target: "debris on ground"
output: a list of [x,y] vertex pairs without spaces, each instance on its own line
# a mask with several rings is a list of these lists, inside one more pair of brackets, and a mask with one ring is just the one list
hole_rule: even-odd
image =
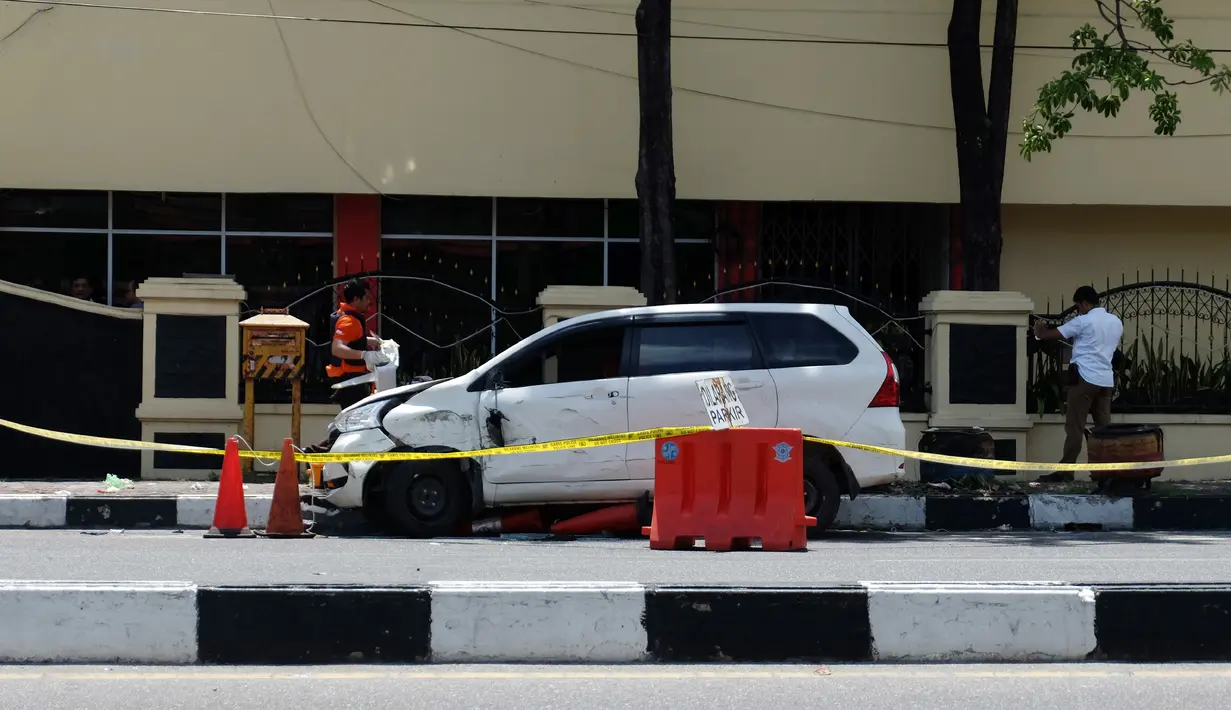
[[112,474],[107,474],[104,480],[104,488],[98,490],[101,493],[106,493],[121,490],[132,487],[133,483],[130,479],[122,479]]

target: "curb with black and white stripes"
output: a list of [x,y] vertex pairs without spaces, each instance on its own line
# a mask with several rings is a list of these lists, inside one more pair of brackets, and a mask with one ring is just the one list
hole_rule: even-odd
[[0,663],[262,664],[543,662],[586,663],[773,662],[987,662],[1082,661],[1193,662],[1231,659],[1231,585],[1118,586],[1053,583],[877,583],[807,588],[693,587],[628,583],[511,583],[443,582],[401,587],[329,586],[202,586],[186,583],[118,583],[0,582]]
[[[1144,531],[1231,530],[1231,496],[1150,496],[1122,498],[1089,495],[1034,494],[999,496],[929,496],[861,495],[853,501],[843,499],[834,527],[841,529],[919,531],[1035,531],[1062,530]],[[163,497],[0,495],[0,528],[208,528],[212,521],[215,502],[214,496],[190,495]],[[369,533],[358,511],[345,511],[305,496],[300,499],[305,519],[315,519],[321,534]],[[272,497],[265,495],[245,497],[250,528],[264,527]]]

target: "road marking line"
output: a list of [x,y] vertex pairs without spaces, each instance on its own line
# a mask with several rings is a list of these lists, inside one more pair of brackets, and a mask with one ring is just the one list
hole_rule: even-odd
[[308,681],[367,680],[676,680],[701,679],[819,679],[869,678],[912,679],[981,679],[1004,678],[1033,679],[1112,678],[1193,679],[1231,678],[1231,669],[1168,670],[1094,669],[1051,670],[1015,669],[981,671],[971,670],[916,670],[885,668],[828,666],[796,671],[742,671],[736,670],[646,671],[463,671],[415,670],[374,672],[370,671],[288,671],[268,672],[246,671],[134,671],[0,672],[0,681],[47,680],[58,681],[240,680],[285,680]]

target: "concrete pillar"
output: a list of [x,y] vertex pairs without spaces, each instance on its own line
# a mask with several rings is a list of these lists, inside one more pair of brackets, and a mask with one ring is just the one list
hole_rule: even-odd
[[636,289],[628,287],[560,285],[549,286],[541,292],[537,298],[537,303],[541,306],[544,327],[548,327],[560,321],[598,311],[622,308],[644,306],[647,299]]
[[1018,292],[945,291],[931,292],[920,304],[920,312],[925,315],[928,335],[925,372],[929,396],[929,425],[933,427],[981,427],[990,431],[996,440],[998,458],[1004,460],[1025,460],[1027,434],[1033,423],[1027,413],[1027,344],[1029,316],[1033,309],[1033,301]]
[[[243,412],[239,403],[240,303],[246,299],[246,291],[231,278],[151,278],[140,285],[136,294],[143,302],[143,348],[142,401],[135,414],[141,423],[143,441],[223,448],[226,438],[239,433]],[[201,455],[143,451],[141,457],[141,476],[148,480],[206,480],[221,470],[222,458]]]

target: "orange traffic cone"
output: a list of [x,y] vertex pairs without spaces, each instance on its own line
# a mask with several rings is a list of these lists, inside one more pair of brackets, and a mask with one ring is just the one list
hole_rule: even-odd
[[306,531],[303,523],[299,492],[298,469],[294,456],[293,439],[285,438],[268,519],[267,527],[262,536],[272,538],[311,538],[316,536]]
[[478,535],[498,535],[506,533],[532,533],[544,531],[544,526],[539,509],[529,510],[476,521],[470,527],[469,534]]
[[227,441],[215,511],[213,525],[203,537],[207,538],[219,538],[256,537],[248,528],[237,439],[233,437]]
[[606,532],[619,532],[641,530],[641,516],[638,503],[629,503],[605,508],[568,519],[555,524],[551,529],[552,534],[573,535],[585,535]]

